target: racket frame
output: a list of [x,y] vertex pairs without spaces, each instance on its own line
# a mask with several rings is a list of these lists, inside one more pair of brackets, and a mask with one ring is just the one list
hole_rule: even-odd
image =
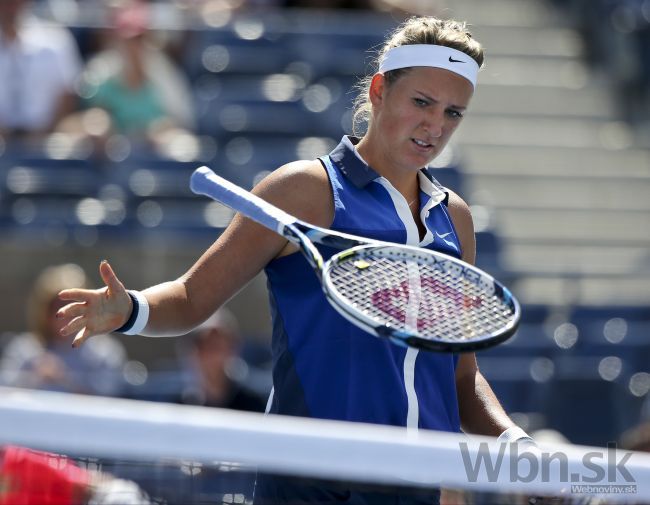
[[[331,306],[342,316],[353,324],[378,337],[385,338],[398,345],[440,352],[464,352],[487,348],[503,342],[515,333],[521,317],[521,307],[517,300],[507,288],[483,271],[456,258],[439,252],[417,247],[364,238],[327,229],[309,224],[294,217],[250,192],[219,176],[206,166],[196,168],[191,177],[190,186],[193,193],[205,195],[226,205],[279,234],[298,246],[319,279],[324,293]],[[418,337],[412,333],[397,329],[388,324],[380,324],[353,307],[339,294],[330,279],[329,272],[335,265],[361,257],[370,250],[383,250],[387,252],[396,250],[429,263],[436,262],[458,277],[462,275],[496,294],[512,311],[512,316],[508,324],[489,334],[469,340],[457,341]],[[316,247],[315,243],[343,250],[325,261]]]
[[[521,316],[521,305],[508,289],[484,271],[451,256],[421,248],[399,244],[387,244],[385,245],[361,245],[335,254],[325,263],[322,275],[323,290],[333,308],[347,320],[375,336],[388,339],[399,346],[412,347],[439,352],[468,352],[488,348],[503,342],[509,338],[516,332]],[[423,338],[408,332],[394,328],[388,324],[378,324],[373,318],[351,306],[334,286],[328,272],[338,264],[364,258],[370,252],[393,256],[396,252],[401,256],[417,258],[420,263],[435,264],[437,268],[459,277],[463,277],[498,297],[513,312],[510,321],[499,329],[479,337],[474,337],[470,340],[452,341],[439,338]]]

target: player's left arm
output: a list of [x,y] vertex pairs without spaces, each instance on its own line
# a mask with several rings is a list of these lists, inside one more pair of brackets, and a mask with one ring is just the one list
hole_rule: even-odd
[[[480,372],[474,353],[461,353],[456,368],[456,384],[459,407],[461,426],[465,432],[493,436],[498,436],[514,425],[502,407],[487,381]],[[448,208],[461,245],[462,255],[462,260],[470,264],[474,264],[476,253],[474,230],[471,213],[467,204],[455,193],[450,192]]]

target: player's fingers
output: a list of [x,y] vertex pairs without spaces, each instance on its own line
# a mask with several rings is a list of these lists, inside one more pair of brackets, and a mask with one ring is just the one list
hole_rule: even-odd
[[86,318],[80,316],[73,319],[67,324],[60,329],[59,331],[61,335],[66,337],[74,334],[78,332],[86,327]]
[[66,301],[87,302],[92,292],[90,290],[74,288],[75,289],[66,289],[59,292],[57,296],[61,300]]
[[66,305],[58,310],[56,314],[56,318],[74,318],[80,316],[85,315],[87,308],[87,304],[84,302],[80,302],[76,303],[73,303]]
[[74,338],[72,343],[72,347],[77,347],[81,345],[89,336],[89,332],[86,326],[85,326],[79,330]]
[[124,286],[118,278],[110,265],[107,260],[103,260],[100,264],[99,268],[101,277],[108,288],[110,293],[114,294],[117,293],[124,292],[125,290]]

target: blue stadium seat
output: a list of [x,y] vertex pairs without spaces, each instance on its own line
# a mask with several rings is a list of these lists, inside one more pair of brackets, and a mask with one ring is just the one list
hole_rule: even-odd
[[[123,189],[126,208],[126,218],[122,226],[132,231],[136,230],[140,239],[148,240],[154,237],[160,240],[165,238],[172,239],[185,236],[200,237],[213,240],[226,224],[225,219],[218,220],[210,219],[211,212],[209,206],[213,202],[208,198],[194,194],[189,187],[191,173],[202,163],[195,161],[184,162],[160,158],[140,150],[136,155],[113,167],[107,180],[107,184]],[[215,221],[223,222],[224,226],[216,226]]]
[[508,340],[499,345],[481,352],[481,356],[518,357],[526,357],[530,358],[541,357],[553,357],[557,352],[557,347],[541,325],[526,323],[521,323],[514,336]]
[[311,33],[293,35],[295,56],[298,61],[304,61],[313,68],[315,78],[329,75],[364,76],[369,70],[368,66],[367,49],[382,42],[380,38],[352,34],[333,36],[329,33]]
[[0,223],[12,229],[18,235],[24,237],[49,235],[54,240],[65,240],[70,229],[87,227],[95,223],[95,212],[102,212],[94,202],[102,185],[103,173],[90,159],[73,158],[69,159],[51,159],[42,149],[16,144],[0,157]]
[[193,31],[185,47],[183,62],[184,68],[192,81],[206,70],[215,73],[266,74],[280,71],[294,59],[283,42],[285,38],[283,34],[268,34],[249,40],[243,39],[233,30],[231,25],[221,29],[201,29]]
[[542,324],[546,321],[549,316],[550,312],[549,306],[544,304],[533,304],[530,303],[522,305],[522,323],[538,324]]
[[198,111],[199,132],[219,138],[236,133],[244,133],[297,136],[304,135],[330,135],[334,132],[343,134],[341,123],[342,111],[331,107],[321,112],[313,112],[307,109],[301,101],[283,102],[257,101],[250,100],[244,101],[223,102],[215,99],[202,104]]
[[625,319],[627,321],[643,321],[650,322],[650,309],[646,306],[612,305],[606,305],[604,306],[575,306],[571,312],[570,319],[578,325],[596,320],[606,320],[617,317]]
[[240,134],[224,140],[213,165],[223,172],[223,176],[247,189],[252,187],[261,174],[275,169],[297,159],[313,159],[319,155],[326,154],[337,145],[338,139],[327,137],[313,137]]
[[2,179],[0,183],[5,189],[9,198],[24,195],[59,195],[63,197],[94,196],[101,185],[102,173],[88,160],[39,158],[16,156],[12,157],[2,156],[0,162]]
[[624,357],[629,366],[637,370],[646,370],[650,369],[650,325],[650,310],[642,306],[606,306],[604,307],[575,307],[570,316],[571,322],[576,325],[579,333],[579,340],[574,352],[590,354],[597,352],[619,354]]
[[501,238],[496,231],[487,229],[475,232],[476,244],[476,266],[486,271],[502,282],[506,282],[503,272],[502,253],[502,242]]
[[172,198],[176,199],[191,198],[196,198],[189,188],[190,176],[199,163],[193,162],[164,161],[156,159],[148,160],[129,160],[115,167],[111,175],[111,181],[116,181],[136,199],[147,198]]
[[265,92],[265,85],[273,74],[239,75],[241,74],[217,74],[205,72],[195,78],[193,85],[193,93],[197,101],[197,107],[199,110],[206,106],[204,104],[213,100],[217,100],[222,103],[228,103],[241,100],[260,101],[268,100],[268,96]]
[[476,355],[481,372],[487,380],[507,412],[539,412],[540,402],[545,394],[546,382],[536,382],[532,379],[531,372],[534,372],[538,358],[534,356],[491,356],[485,350]]
[[548,427],[560,431],[573,443],[582,445],[605,446],[608,442],[617,440],[621,433],[637,422],[640,409],[640,400],[630,395],[623,384],[613,381],[607,381],[597,377],[592,378],[582,377],[559,377],[551,383],[546,401],[540,407],[546,416]]

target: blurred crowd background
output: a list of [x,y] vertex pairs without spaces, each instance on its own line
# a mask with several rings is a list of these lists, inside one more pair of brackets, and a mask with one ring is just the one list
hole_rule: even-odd
[[146,1],[1,0],[0,9],[0,384],[261,411],[270,387],[269,319],[263,278],[258,278],[203,326],[184,339],[151,339],[109,335],[97,337],[77,351],[56,335],[54,292],[66,287],[99,285],[98,263],[108,258],[127,287],[139,289],[180,275],[221,232],[233,215],[225,207],[190,194],[189,173],[204,163],[248,189],[265,174],[288,161],[326,154],[351,127],[350,109],[356,81],[368,71],[369,57],[388,31],[411,13],[466,19],[488,54],[471,110],[455,141],[434,163],[435,175],[471,203],[477,230],[478,265],[509,284],[524,303],[523,327],[509,343],[480,354],[479,363],[506,407],[526,430],[551,429],[574,443],[603,445],[650,418],[650,63],[650,0],[361,0],[357,1],[205,0]]

